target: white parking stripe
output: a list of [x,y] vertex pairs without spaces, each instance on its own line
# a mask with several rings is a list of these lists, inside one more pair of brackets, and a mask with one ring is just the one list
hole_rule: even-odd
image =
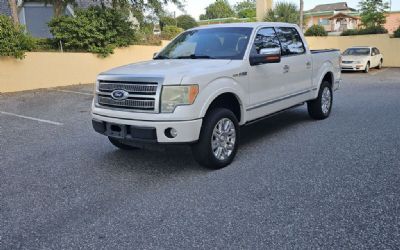
[[82,92],[76,91],[67,90],[57,89],[52,89],[52,90],[60,92],[69,93],[79,94],[82,95],[93,96],[93,93]]
[[54,125],[60,126],[64,125],[62,123],[46,120],[32,117],[21,115],[16,114],[3,111],[0,111],[0,114],[11,116],[27,119],[39,122],[46,123]]

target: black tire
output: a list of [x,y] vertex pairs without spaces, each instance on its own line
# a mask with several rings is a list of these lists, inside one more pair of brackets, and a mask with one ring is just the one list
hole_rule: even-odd
[[[314,119],[318,120],[322,120],[328,118],[331,112],[333,100],[333,95],[331,85],[328,81],[324,81],[321,85],[317,98],[313,100],[307,102],[308,112],[310,116]],[[322,104],[324,91],[326,91],[326,89],[329,90],[330,100],[330,104],[326,111],[323,107],[323,102]]]
[[370,62],[368,62],[363,72],[365,73],[369,73],[370,67]]
[[108,137],[109,141],[116,147],[123,150],[135,150],[140,149],[139,147],[135,147],[130,145],[125,144],[120,140],[112,137]]
[[375,68],[379,69],[382,69],[383,65],[383,59],[381,59],[379,65]]
[[[201,131],[199,140],[196,144],[192,145],[192,149],[193,155],[196,161],[201,165],[210,169],[219,169],[224,167],[230,164],[233,160],[237,152],[239,141],[240,133],[240,129],[238,121],[236,117],[233,112],[227,109],[221,108],[217,108],[210,111],[206,116],[203,121],[203,125]],[[218,159],[214,154],[212,147],[212,141],[219,140],[213,135],[214,129],[220,121],[225,120],[223,119],[228,119],[233,123],[234,127],[235,139],[233,145],[233,149],[229,149],[230,153],[225,159]]]

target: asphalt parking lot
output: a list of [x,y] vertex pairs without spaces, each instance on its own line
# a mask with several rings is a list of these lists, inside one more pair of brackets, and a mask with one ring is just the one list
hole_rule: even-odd
[[233,165],[218,171],[209,171],[196,164],[187,146],[157,151],[144,150],[128,152],[115,149],[105,137],[95,133],[91,128],[90,109],[92,86],[87,85],[5,94],[0,94],[0,249],[73,249],[77,248],[98,249],[161,249],[218,248],[239,249],[312,248],[354,249],[358,248],[393,249],[400,247],[400,69],[385,69],[368,73],[347,73],[343,75],[344,81],[341,90],[335,93],[333,110],[330,118],[323,121],[312,121],[308,116],[305,106],[294,109],[244,128],[241,147]]

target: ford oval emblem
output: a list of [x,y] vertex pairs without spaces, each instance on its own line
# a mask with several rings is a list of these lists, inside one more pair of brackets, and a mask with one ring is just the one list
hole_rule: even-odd
[[127,91],[123,90],[115,90],[111,93],[111,97],[116,100],[124,100],[128,98],[129,93]]

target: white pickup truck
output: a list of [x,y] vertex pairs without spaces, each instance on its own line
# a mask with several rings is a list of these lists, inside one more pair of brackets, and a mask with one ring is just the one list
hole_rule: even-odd
[[338,89],[341,80],[340,59],[340,50],[330,50],[310,51],[300,30],[296,25],[281,23],[243,23],[205,26],[188,30],[177,37],[151,60],[119,67],[100,74],[97,79],[94,100],[92,106],[92,121],[95,131],[107,136],[113,145],[122,149],[137,149],[143,143],[171,144],[176,143],[190,144],[195,158],[201,165],[211,168],[221,168],[230,164],[236,155],[240,137],[240,127],[281,111],[307,103],[310,116],[315,119],[325,119],[330,115],[334,90]]

